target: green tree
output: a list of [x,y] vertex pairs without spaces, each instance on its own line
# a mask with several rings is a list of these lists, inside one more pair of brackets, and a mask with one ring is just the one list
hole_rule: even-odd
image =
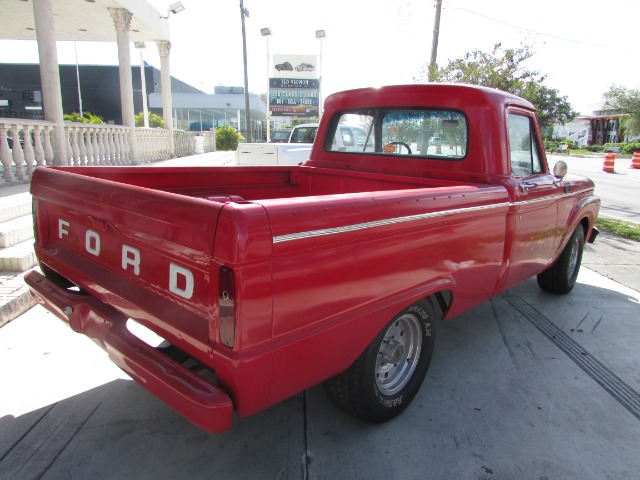
[[[148,119],[150,128],[164,128],[164,121],[163,117],[159,115],[152,112],[148,112]],[[134,118],[136,127],[140,127],[144,126],[144,112],[139,112]]]
[[[450,61],[446,67],[438,68],[434,75],[435,82],[463,83],[479,85],[495,88],[520,96],[530,101],[536,106],[540,122],[541,130],[550,127],[555,123],[565,123],[572,120],[577,114],[573,109],[565,96],[561,96],[557,90],[548,87],[543,84],[547,77],[537,71],[526,68],[523,64],[534,55],[532,48],[527,45],[514,49],[506,49],[499,43],[493,46],[492,52],[484,52],[478,49],[467,53],[461,58]],[[416,81],[426,81],[429,67],[425,65]]]
[[226,151],[232,151],[237,149],[238,143],[244,141],[244,137],[233,127],[226,124],[216,129],[216,146],[217,150]]
[[604,107],[607,109],[616,110],[620,113],[626,113],[630,115],[624,122],[629,134],[631,135],[640,133],[640,88],[632,89],[612,85],[607,92],[603,94]]

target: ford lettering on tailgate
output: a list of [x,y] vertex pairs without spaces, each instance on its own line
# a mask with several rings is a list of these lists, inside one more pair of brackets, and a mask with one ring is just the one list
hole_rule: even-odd
[[[131,277],[136,277],[144,281],[168,291],[184,299],[192,299],[196,286],[196,277],[192,269],[171,260],[149,248],[140,248],[126,243],[111,232],[116,230],[109,222],[89,217],[92,223],[99,226],[101,231],[96,228],[88,228],[76,220],[59,217],[56,223],[56,236],[58,243],[62,246],[69,247],[85,255],[89,255],[110,269],[119,268]],[[165,275],[157,276],[157,267],[165,271]]]

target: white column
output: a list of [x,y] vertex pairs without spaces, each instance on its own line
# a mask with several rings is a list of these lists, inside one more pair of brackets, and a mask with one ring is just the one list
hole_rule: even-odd
[[125,9],[121,8],[108,8],[113,19],[117,35],[117,40],[119,64],[120,95],[121,99],[122,119],[123,125],[130,128],[129,137],[129,162],[135,164],[140,163],[137,154],[137,149],[135,133],[134,105],[133,96],[132,73],[130,54],[129,32],[131,23],[132,13]]
[[175,158],[175,145],[173,129],[171,80],[169,55],[170,57],[171,42],[162,40],[156,42],[160,56],[161,66],[161,83],[162,101],[164,128],[169,130],[169,151],[170,157]]
[[34,17],[40,64],[40,71],[43,102],[45,120],[54,122],[56,126],[53,137],[53,146],[54,152],[53,165],[67,165],[68,161],[64,125],[62,99],[56,43],[54,18],[51,0],[39,0],[33,2]]

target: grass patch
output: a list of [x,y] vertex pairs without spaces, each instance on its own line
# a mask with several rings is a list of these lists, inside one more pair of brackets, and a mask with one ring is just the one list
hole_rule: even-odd
[[636,241],[640,241],[640,225],[635,223],[608,218],[598,218],[596,221],[596,226],[601,230],[623,238]]

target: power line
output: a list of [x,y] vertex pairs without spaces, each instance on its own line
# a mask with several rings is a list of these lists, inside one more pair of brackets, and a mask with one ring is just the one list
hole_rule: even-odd
[[460,7],[455,7],[454,10],[462,10],[477,16],[485,18],[494,22],[506,25],[510,27],[529,32],[534,34],[568,42],[590,46],[599,47],[605,48],[605,45],[582,41],[572,39],[550,34],[527,28],[503,21],[480,13],[466,8]]

